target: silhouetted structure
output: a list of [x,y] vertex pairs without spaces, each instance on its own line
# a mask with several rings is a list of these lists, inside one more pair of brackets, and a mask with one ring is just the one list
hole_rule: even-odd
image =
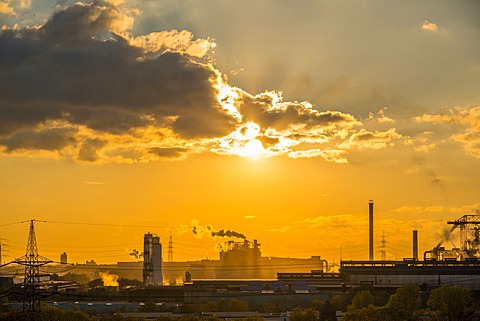
[[418,260],[418,232],[417,230],[413,230],[413,249],[412,253],[413,255],[412,257],[417,260]]
[[370,200],[369,203],[369,260],[372,261],[374,260],[374,228],[373,223],[374,225],[373,216],[373,207],[374,205],[373,200]]
[[[424,259],[437,259],[435,260],[452,259],[463,260],[469,258],[480,258],[480,215],[465,215],[454,221],[449,221],[446,223],[454,226],[445,234],[443,239],[431,250],[424,252]],[[451,240],[451,235],[458,227],[460,231],[460,238],[461,248],[456,247],[450,250],[446,250],[442,245],[444,241]]]
[[381,244],[381,260],[386,260],[387,252],[386,250],[388,241],[386,239],[384,231],[383,230],[382,237],[382,238],[380,242]]
[[478,273],[480,269],[480,261],[475,258],[466,259],[462,261],[458,261],[455,259],[448,259],[441,261],[433,260],[419,261],[412,258],[406,258],[401,261],[341,261],[340,274],[343,281],[348,287],[363,286],[367,285],[377,287],[388,288],[386,287],[396,288],[408,284],[416,284],[421,285],[428,289],[439,287],[443,285],[456,285],[464,287],[474,291],[480,291],[480,277]]
[[144,252],[143,254],[144,258],[143,279],[145,286],[157,286],[162,285],[163,281],[162,272],[162,248],[159,237],[150,233],[144,234]]
[[67,256],[66,252],[63,252],[60,256],[60,263],[62,264],[66,264],[68,263]]
[[22,311],[24,316],[24,320],[39,320],[41,312],[40,307],[40,300],[43,294],[39,286],[40,282],[40,267],[44,265],[52,262],[52,261],[38,254],[34,225],[35,220],[30,220],[30,228],[26,252],[25,256],[16,259],[14,263],[20,264],[25,266],[25,276],[23,288],[24,292],[23,303],[23,307]]
[[173,262],[173,242],[172,235],[170,234],[168,246],[168,262]]

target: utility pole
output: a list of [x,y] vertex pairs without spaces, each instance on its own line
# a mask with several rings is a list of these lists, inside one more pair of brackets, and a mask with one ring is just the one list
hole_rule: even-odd
[[29,234],[25,256],[16,259],[14,263],[20,264],[25,266],[25,276],[23,288],[24,292],[23,305],[23,310],[24,320],[29,321],[37,321],[41,319],[40,301],[42,294],[42,292],[39,287],[40,281],[40,267],[52,262],[52,261],[38,254],[38,251],[35,233],[34,224],[35,220],[30,220],[30,227]]

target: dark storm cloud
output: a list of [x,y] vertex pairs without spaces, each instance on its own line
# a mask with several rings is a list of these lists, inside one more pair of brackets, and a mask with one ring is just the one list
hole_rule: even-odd
[[213,68],[206,64],[195,62],[182,53],[164,52],[151,59],[146,58],[143,49],[133,46],[119,34],[131,24],[130,19],[115,9],[95,3],[86,5],[78,3],[57,13],[41,27],[18,30],[4,30],[0,36],[0,135],[8,135],[24,128],[32,128],[48,120],[61,119],[99,131],[120,134],[145,125],[166,125],[165,119],[170,118],[170,126],[176,134],[186,138],[209,137],[228,133],[231,125],[229,119],[218,105],[211,81],[216,76]]
[[150,152],[160,157],[165,158],[180,158],[184,156],[188,150],[185,148],[180,148],[176,147],[168,148],[167,147],[163,148],[158,147],[150,148]]
[[38,131],[30,130],[24,130],[16,132],[15,134],[5,139],[0,139],[0,144],[5,146],[9,152],[21,149],[41,150],[54,151],[58,151],[69,145],[75,144],[76,140],[74,136],[76,132],[74,129],[64,128],[52,128]]
[[262,127],[267,128],[271,128],[282,131],[287,129],[290,125],[297,124],[301,124],[310,127],[314,127],[318,126],[323,127],[338,124],[356,123],[356,120],[351,115],[333,111],[320,112],[311,108],[304,103],[293,102],[287,103],[282,103],[281,106],[274,106],[275,103],[271,101],[269,96],[264,94],[263,98],[260,94],[252,99],[248,97],[245,98],[241,111],[246,121],[255,121]]
[[16,105],[3,102],[3,89],[0,88],[0,113],[0,137],[11,133],[18,129],[28,127],[32,127],[49,119],[58,119],[62,117],[61,109],[51,106],[39,106],[27,104],[20,104]]
[[83,142],[79,149],[78,156],[78,160],[79,160],[87,162],[93,162],[99,159],[99,157],[96,151],[103,147],[106,143],[106,142],[99,139],[87,139],[87,140]]
[[[220,154],[250,156],[254,153],[265,156],[286,155],[293,157],[324,157],[330,161],[338,156],[345,160],[340,147],[354,135],[359,133],[355,127],[364,125],[351,114],[330,110],[320,111],[308,102],[283,102],[282,92],[268,91],[254,96],[228,84],[225,76],[214,66],[210,51],[216,44],[209,39],[194,39],[192,33],[186,30],[159,31],[136,36],[132,35],[133,11],[118,8],[106,2],[96,1],[89,4],[77,3],[58,11],[42,25],[35,27],[13,28],[1,27],[0,33],[0,144],[3,152],[38,150],[58,150],[60,155],[86,162],[143,162],[167,158],[180,159],[190,153],[205,150]],[[362,147],[381,148],[391,146],[387,141],[398,136],[394,131],[375,132],[367,141],[375,140],[375,144],[354,142]],[[48,129],[52,129],[56,136],[45,136]],[[48,139],[44,146],[40,143],[40,139]]]

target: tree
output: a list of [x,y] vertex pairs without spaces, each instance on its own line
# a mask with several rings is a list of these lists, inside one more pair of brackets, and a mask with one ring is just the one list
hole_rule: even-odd
[[370,305],[374,305],[375,303],[375,299],[374,295],[371,294],[369,290],[363,290],[361,291],[356,293],[352,300],[352,302],[348,308],[348,310],[353,309],[360,309],[366,307]]
[[261,304],[259,308],[260,312],[269,313],[275,313],[280,312],[280,307],[270,302],[266,303]]
[[79,311],[65,310],[47,305],[41,305],[42,315],[42,320],[47,321],[86,321],[92,321],[96,319],[83,312]]
[[237,299],[231,299],[229,302],[227,308],[226,306],[226,311],[235,312],[248,311],[250,310],[247,302]]
[[57,279],[59,280],[68,281],[72,281],[78,283],[76,284],[86,285],[90,280],[88,276],[84,274],[78,274],[69,272],[69,273],[66,274],[62,276],[58,276],[57,274]]
[[475,310],[472,306],[471,294],[469,290],[458,286],[445,286],[433,290],[430,294],[429,300],[427,302],[427,307],[436,312],[440,320],[454,321],[459,320],[470,320],[473,315]]
[[342,320],[343,321],[379,321],[392,320],[386,311],[385,307],[379,307],[371,305],[360,309],[349,309],[346,313]]
[[324,302],[320,299],[315,299],[309,302],[307,307],[309,307],[316,308],[317,310],[321,308],[324,304]]
[[227,303],[227,301],[223,298],[219,299],[221,300],[216,301],[216,302],[218,309],[217,311],[226,311]]
[[305,309],[299,308],[294,308],[290,315],[290,317],[291,321],[316,321],[318,318],[319,313],[316,309],[312,308],[303,308]]
[[334,306],[327,300],[321,307],[319,310],[320,316],[319,320],[322,321],[336,321],[336,310]]
[[347,303],[344,295],[334,295],[330,300],[330,302],[337,311],[346,311],[347,309]]
[[418,315],[415,313],[421,308],[421,300],[420,291],[418,287],[414,285],[407,285],[401,287],[396,290],[395,294],[391,296],[386,306],[390,316],[390,320],[402,320],[411,321],[418,320]]
[[204,311],[201,312],[214,312],[219,311],[219,307],[217,302],[213,301],[208,301],[204,306]]

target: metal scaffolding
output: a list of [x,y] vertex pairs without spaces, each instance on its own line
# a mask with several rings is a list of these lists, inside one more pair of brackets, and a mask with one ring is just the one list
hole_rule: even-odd
[[453,226],[452,230],[459,227],[460,231],[460,236],[461,250],[464,257],[478,257],[479,252],[480,240],[480,215],[465,215],[460,218],[454,221],[448,221],[447,224],[452,224]]

